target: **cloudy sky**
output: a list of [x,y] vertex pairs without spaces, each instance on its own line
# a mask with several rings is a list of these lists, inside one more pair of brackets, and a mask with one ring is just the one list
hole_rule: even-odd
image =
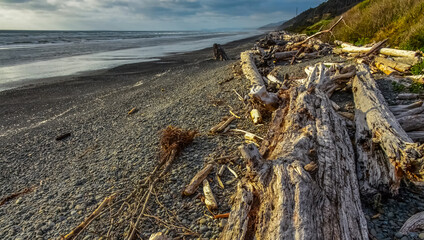
[[297,7],[299,12],[316,6],[326,0],[0,0],[0,29],[45,30],[173,30],[194,30],[224,28],[254,28],[270,23],[289,19],[295,16]]

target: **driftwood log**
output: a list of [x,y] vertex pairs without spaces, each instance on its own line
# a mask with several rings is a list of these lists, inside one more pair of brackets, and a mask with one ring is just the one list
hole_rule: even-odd
[[214,56],[215,60],[225,61],[229,60],[229,58],[220,44],[215,43],[214,45],[213,43],[213,48]]
[[407,234],[410,232],[415,232],[424,230],[424,212],[419,212],[408,219],[401,228],[399,232],[404,233],[402,234]]
[[380,63],[385,65],[391,68],[401,72],[405,72],[409,70],[411,67],[411,65],[398,62],[385,58],[379,57],[375,57],[374,61],[377,63]]
[[358,159],[358,176],[360,183],[362,194],[374,194],[379,191],[388,192],[389,188],[391,193],[396,194],[400,185],[400,181],[404,176],[413,181],[424,181],[423,146],[414,143],[412,139],[408,136],[389,109],[371,74],[364,64],[357,66],[357,75],[353,82],[353,91],[356,110],[355,114],[356,130],[355,140],[357,149]]
[[[389,48],[382,48],[377,52],[388,56],[407,58],[414,59],[421,57],[420,56],[419,52],[405,50],[401,50]],[[335,41],[336,44],[341,46],[342,47],[341,51],[343,52],[350,53],[359,53],[366,54],[373,48],[371,47],[359,47],[351,45],[350,44],[339,41]]]
[[304,86],[293,87],[280,93],[283,103],[275,112],[268,134],[263,143],[260,153],[254,144],[240,147],[243,156],[247,163],[247,177],[240,181],[233,199],[233,206],[226,226],[221,235],[221,239],[358,239],[368,239],[367,224],[361,208],[358,183],[355,168],[353,147],[346,129],[345,122],[333,109],[327,94],[320,90],[320,83],[326,82],[325,68],[318,66],[313,71],[315,77],[310,76]]
[[251,89],[249,95],[263,105],[263,106],[272,111],[278,107],[278,98],[276,94],[268,92],[264,83],[263,79],[261,75],[258,71],[253,57],[253,51],[246,51],[241,53],[241,57],[242,69],[244,74],[251,84]]

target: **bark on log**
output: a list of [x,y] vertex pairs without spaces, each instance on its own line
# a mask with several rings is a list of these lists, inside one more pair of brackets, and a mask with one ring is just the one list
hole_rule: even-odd
[[256,68],[255,63],[253,57],[253,51],[246,51],[241,53],[242,70],[247,79],[251,82],[251,89],[249,95],[254,99],[258,101],[264,105],[268,109],[272,111],[278,107],[278,98],[275,94],[267,92],[266,88],[261,75]]
[[389,189],[393,194],[397,193],[399,187],[400,181],[404,176],[413,181],[420,181],[424,180],[423,147],[415,144],[402,128],[390,111],[381,93],[378,89],[375,82],[366,66],[362,64],[358,66],[357,75],[353,82],[353,91],[356,110],[355,114],[356,130],[355,140],[357,149],[358,159],[358,177],[360,181],[361,190],[363,194],[374,194],[378,191],[387,192]]
[[405,72],[409,70],[411,67],[412,66],[407,64],[396,62],[395,61],[385,58],[379,57],[375,57],[374,61],[385,65],[394,69],[401,72]]
[[414,215],[406,221],[402,227],[401,228],[399,232],[404,234],[408,234],[409,232],[413,232],[420,231],[424,229],[424,212],[421,212]]
[[200,171],[195,175],[191,181],[185,188],[183,192],[183,194],[187,196],[191,195],[195,193],[199,186],[203,181],[209,174],[213,169],[213,165],[212,164],[208,164]]
[[[355,171],[353,147],[349,139],[344,120],[333,110],[331,102],[326,94],[316,84],[305,82],[309,87],[294,87],[281,93],[285,103],[276,111],[270,129],[262,147],[263,158],[254,144],[241,147],[242,155],[246,159],[248,177],[239,182],[228,222],[220,238],[223,239],[368,239],[368,235],[366,221],[361,209],[358,184]],[[325,76],[323,67],[316,67],[315,77]],[[304,167],[314,162],[317,167],[307,167],[311,172],[306,171]],[[309,78],[309,82],[320,82],[313,78]]]

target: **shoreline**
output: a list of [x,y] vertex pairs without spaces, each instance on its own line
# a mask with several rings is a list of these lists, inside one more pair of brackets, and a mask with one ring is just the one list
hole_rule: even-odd
[[[214,152],[231,151],[237,148],[240,136],[220,136],[212,138],[207,135],[208,130],[228,114],[228,107],[242,108],[241,103],[231,89],[235,89],[242,95],[247,94],[247,82],[232,79],[221,87],[218,83],[232,78],[232,64],[238,60],[240,52],[250,48],[258,36],[222,45],[232,61],[212,61],[212,48],[166,57],[157,62],[125,65],[104,71],[58,79],[48,79],[37,85],[0,92],[0,199],[25,188],[33,188],[31,192],[0,206],[0,239],[17,239],[56,238],[67,233],[78,224],[107,196],[116,191],[127,191],[153,169],[157,158],[159,131],[170,125],[198,130],[200,134],[178,159],[170,179],[178,179],[168,191],[168,182],[162,184],[163,191],[169,193],[159,198],[170,208],[172,201],[163,198],[181,198],[180,189],[203,164],[208,155]],[[202,230],[195,223],[203,218],[203,203],[197,201],[191,209],[190,219],[185,219],[184,224],[198,231]],[[215,222],[204,235],[216,236],[221,229],[220,222]],[[234,191],[235,182],[219,196],[223,199]],[[56,137],[65,133],[71,133],[67,139],[56,141]],[[146,235],[161,226],[147,226]],[[140,111],[128,116],[128,111],[135,107]],[[194,199],[184,198],[181,203],[190,204]],[[223,181],[231,180],[231,175],[223,177]],[[224,204],[222,211],[228,210],[229,206]],[[243,129],[256,128],[251,124]],[[182,206],[172,206],[177,211]]]
[[[112,70],[119,69],[124,66],[133,65],[147,64],[152,63],[166,63],[168,58],[169,59],[174,62],[180,55],[183,58],[192,54],[200,54],[201,52],[211,48],[212,45],[207,47],[197,50],[177,52],[161,53],[164,55],[159,54],[158,56],[151,56],[145,59],[140,59],[140,62],[131,63],[127,63],[106,68],[88,70],[84,70],[70,74],[56,76],[50,77],[32,78],[28,78],[10,82],[2,83],[2,86],[0,88],[0,93],[11,90],[37,86],[42,85],[45,83],[52,83],[60,81],[66,81],[78,77],[90,76],[97,75],[101,75],[107,73]],[[257,38],[265,33],[261,34],[228,42],[224,46],[228,44],[230,45],[234,42],[244,42],[245,40]],[[54,59],[50,59],[52,60],[47,61],[54,61]],[[132,50],[130,49],[123,49],[126,50]],[[80,57],[78,56],[72,56],[75,57]]]

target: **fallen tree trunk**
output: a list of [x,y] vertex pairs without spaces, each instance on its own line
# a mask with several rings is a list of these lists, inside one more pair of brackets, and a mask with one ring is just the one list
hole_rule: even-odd
[[400,118],[398,118],[398,121],[399,123],[406,132],[420,130],[424,130],[424,114],[416,114],[418,115],[414,115],[404,116]]
[[353,82],[353,91],[356,110],[355,114],[356,130],[355,140],[357,149],[358,159],[358,176],[360,183],[362,194],[374,194],[379,191],[397,193],[401,180],[404,176],[413,181],[420,181],[424,180],[423,147],[415,144],[402,128],[388,107],[371,74],[364,64],[358,65],[357,74]]
[[274,58],[277,60],[291,59],[294,55],[296,55],[298,51],[287,51],[285,52],[277,52],[274,54]]
[[[377,52],[388,56],[398,57],[411,58],[415,59],[420,57],[420,54],[414,51],[402,50],[395,49],[389,48],[382,48]],[[334,42],[342,47],[341,51],[343,52],[350,53],[360,53],[365,54],[369,52],[372,48],[370,47],[358,47],[345,43],[338,41]]]
[[247,177],[239,182],[233,201],[232,209],[226,226],[221,235],[221,239],[362,239],[368,239],[367,225],[361,207],[358,184],[355,171],[353,147],[348,135],[344,120],[333,110],[331,102],[326,94],[320,90],[319,82],[327,82],[321,78],[329,78],[325,73],[325,68],[319,66],[312,70],[315,77],[310,76],[304,86],[294,87],[280,93],[285,104],[276,110],[267,136],[261,149],[261,154],[253,144],[240,147],[243,156],[247,162]]
[[401,72],[405,72],[409,70],[411,67],[412,66],[407,64],[396,62],[395,61],[385,58],[379,57],[375,57],[374,61],[378,63],[384,64],[385,65],[396,70]]
[[251,89],[249,95],[254,99],[258,101],[262,104],[268,109],[272,111],[278,107],[278,97],[274,94],[268,92],[264,83],[261,75],[258,71],[253,58],[253,51],[246,51],[241,53],[241,58],[242,68],[243,72],[246,77],[251,83]]

